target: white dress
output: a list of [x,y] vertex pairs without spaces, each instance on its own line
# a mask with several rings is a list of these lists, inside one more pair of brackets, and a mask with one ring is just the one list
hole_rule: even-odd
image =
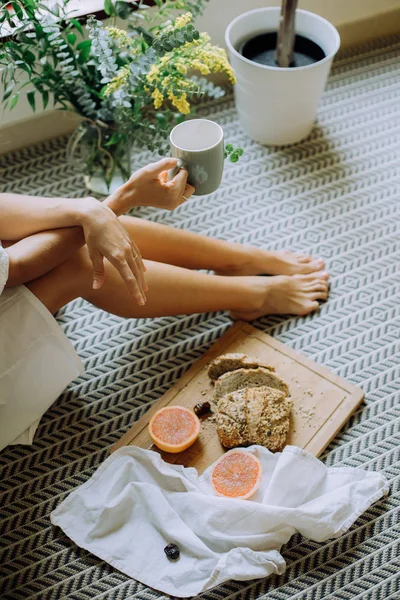
[[83,366],[73,347],[45,306],[23,285],[4,289],[8,277],[9,261],[8,254],[0,244],[0,450],[10,444],[31,444],[37,427],[42,416],[70,382],[83,372]]

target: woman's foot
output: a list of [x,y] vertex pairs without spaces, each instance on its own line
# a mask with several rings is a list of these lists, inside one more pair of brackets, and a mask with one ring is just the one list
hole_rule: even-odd
[[303,316],[319,309],[319,302],[327,300],[329,292],[329,286],[328,281],[329,275],[325,272],[319,271],[308,275],[278,276],[261,278],[257,278],[258,292],[260,295],[260,309],[249,311],[239,311],[231,312],[232,318],[250,321],[265,315],[280,314],[291,314]]
[[324,262],[322,258],[314,258],[310,256],[288,251],[269,251],[247,246],[243,255],[243,260],[239,260],[237,265],[233,265],[229,269],[216,271],[217,275],[239,276],[254,275],[286,275],[307,274],[321,271],[324,267]]

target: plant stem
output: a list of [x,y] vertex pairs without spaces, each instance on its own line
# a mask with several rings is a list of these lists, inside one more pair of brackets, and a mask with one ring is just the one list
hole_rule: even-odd
[[298,0],[282,0],[282,4],[277,42],[276,55],[276,61],[279,67],[284,68],[290,67],[294,62],[295,23],[295,16]]

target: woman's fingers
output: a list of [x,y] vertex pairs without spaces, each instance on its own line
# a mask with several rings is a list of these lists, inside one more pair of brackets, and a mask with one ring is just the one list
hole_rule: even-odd
[[111,257],[110,261],[113,265],[119,272],[122,278],[127,285],[128,289],[139,305],[144,305],[145,303],[144,291],[141,290],[136,276],[128,262],[125,258],[121,259],[119,258]]
[[179,197],[181,196],[186,186],[188,173],[185,169],[180,169],[179,171],[171,181],[166,183],[165,185]]
[[148,172],[149,172],[156,176],[160,175],[163,171],[167,171],[172,168],[176,167],[178,160],[177,158],[167,157],[153,163],[149,164],[146,168]]
[[159,174],[159,178],[162,183],[165,184],[167,179],[168,171],[164,171]]
[[144,274],[142,264],[143,264],[141,259],[140,254],[136,254],[134,250],[127,260],[130,268],[135,277],[139,287],[139,289],[144,299],[146,300],[145,293],[148,289],[144,278]]
[[148,291],[148,287],[144,277],[144,272],[147,270],[142,257],[139,249],[136,245],[133,240],[130,240],[132,251],[132,255],[135,263],[139,271],[142,285],[144,292]]
[[132,245],[134,255],[139,257],[142,267],[142,268],[144,272],[148,270],[147,269],[140,252],[139,248],[138,248],[133,240],[131,240],[131,247]]
[[94,251],[89,249],[89,255],[93,265],[93,289],[100,289],[104,282],[105,277],[103,257],[100,252]]
[[185,188],[182,195],[182,202],[183,202],[187,200],[194,194],[195,190],[195,189],[192,185],[188,184],[186,184]]
[[165,186],[168,190],[168,192],[170,199],[170,204],[169,208],[173,209],[180,205],[190,198],[190,196],[194,193],[195,189],[194,187],[187,183],[187,178],[188,174],[186,170],[182,169],[177,173],[173,180],[165,184]]

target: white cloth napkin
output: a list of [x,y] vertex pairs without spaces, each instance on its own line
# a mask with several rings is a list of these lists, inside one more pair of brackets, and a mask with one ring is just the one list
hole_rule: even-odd
[[[274,454],[259,445],[246,449],[259,457],[263,467],[263,481],[256,495],[250,501],[215,497],[210,484],[211,466],[199,478],[196,469],[167,464],[156,452],[128,446],[119,449],[106,460],[89,480],[71,493],[51,514],[51,522],[61,527],[72,540],[129,576],[153,588],[178,597],[194,596],[229,579],[247,580],[284,572],[286,564],[279,550],[296,531],[313,540],[321,542],[344,533],[368,506],[389,492],[388,481],[380,474],[352,468],[328,468],[315,457],[296,447],[289,446],[281,453]],[[181,558],[171,562],[163,551],[168,543],[178,544]]]

